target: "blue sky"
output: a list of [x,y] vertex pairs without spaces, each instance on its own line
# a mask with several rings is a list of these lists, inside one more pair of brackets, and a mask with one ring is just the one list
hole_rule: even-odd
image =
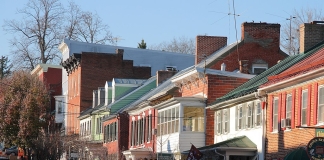
[[[83,9],[81,10],[95,12],[103,19],[104,23],[109,25],[111,31],[114,37],[118,37],[122,39],[118,42],[118,46],[135,47],[143,38],[148,46],[158,44],[164,41],[169,41],[175,38],[184,36],[190,38],[194,38],[198,35],[223,36],[228,37],[228,43],[232,43],[236,41],[234,20],[233,15],[229,17],[228,13],[234,14],[232,0],[145,0],[95,0],[91,1],[87,0],[74,0]],[[300,10],[303,8],[309,8],[322,10],[324,6],[323,0],[253,0],[235,0],[235,13],[241,16],[236,16],[237,38],[241,39],[241,24],[244,22],[257,22],[280,23],[282,27],[288,23],[286,19],[292,15],[294,9]],[[10,34],[6,34],[3,30],[2,26],[5,19],[18,19],[22,16],[16,14],[16,10],[23,7],[27,0],[11,1],[13,0],[2,0],[0,7],[0,46],[1,50],[0,55],[9,55],[10,51],[10,47],[8,41],[12,38]],[[63,5],[67,2],[62,0]]]

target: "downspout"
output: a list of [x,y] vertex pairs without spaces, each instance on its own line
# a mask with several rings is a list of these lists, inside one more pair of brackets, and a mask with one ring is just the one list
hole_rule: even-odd
[[219,155],[224,157],[224,160],[226,160],[226,156],[222,154],[221,155],[218,151],[217,153],[217,147],[215,150],[215,153]]

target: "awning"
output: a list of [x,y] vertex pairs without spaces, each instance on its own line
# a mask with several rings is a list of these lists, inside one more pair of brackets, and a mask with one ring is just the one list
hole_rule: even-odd
[[[198,148],[196,148],[202,152],[205,151],[210,150],[221,149],[219,150],[233,149],[245,151],[257,151],[257,147],[248,137],[244,136],[238,136],[240,137],[235,137],[218,143],[207,146],[202,147]],[[189,149],[188,151],[184,151],[183,153],[189,153]]]
[[306,151],[303,147],[300,147],[292,151],[285,156],[284,160],[305,160],[309,159],[308,155]]

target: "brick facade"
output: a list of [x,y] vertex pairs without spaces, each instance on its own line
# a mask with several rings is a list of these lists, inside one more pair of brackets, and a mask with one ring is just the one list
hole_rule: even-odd
[[74,68],[69,75],[68,80],[68,84],[69,84],[67,100],[68,106],[68,115],[67,117],[68,121],[66,125],[68,130],[69,134],[79,134],[79,125],[78,114],[86,109],[90,106],[92,106],[93,90],[97,90],[99,86],[104,86],[106,81],[112,81],[113,78],[124,78],[145,79],[151,77],[151,67],[133,67],[133,60],[123,60],[123,53],[113,54],[99,53],[83,52],[81,55],[81,60],[79,66]]
[[[197,80],[197,84],[195,87],[193,84],[189,87],[191,88],[183,87],[182,88],[182,97],[188,97],[203,93],[207,98],[207,102],[208,104],[214,101],[215,101],[215,99],[220,97],[249,80],[249,79],[240,78],[223,76],[217,75],[206,75],[207,82],[206,84],[201,81],[202,80]],[[206,109],[206,137],[205,141],[206,145],[209,145],[214,144],[214,111],[209,109]]]
[[128,138],[125,137],[128,137],[129,129],[128,127],[129,117],[127,113],[122,113],[117,115],[116,116],[116,117],[103,122],[103,129],[106,126],[115,122],[117,122],[118,126],[118,132],[117,130],[118,138],[118,139],[114,141],[110,142],[105,142],[104,141],[103,146],[107,148],[108,154],[108,156],[107,156],[109,160],[122,159],[123,155],[122,153],[123,151],[128,149]]
[[[311,139],[315,137],[315,128],[299,128],[301,125],[301,100],[301,96],[302,90],[308,90],[309,97],[308,101],[307,118],[307,126],[313,126],[317,125],[317,121],[316,116],[317,116],[318,90],[317,91],[318,86],[324,84],[324,79],[312,81],[292,87],[288,89],[284,89],[274,93],[269,94],[267,102],[267,106],[266,110],[267,114],[267,121],[266,144],[266,159],[269,160],[283,158],[290,152],[298,147],[306,147],[308,143]],[[293,99],[292,108],[292,113],[291,128],[281,128],[280,123],[280,119],[285,118],[286,107],[286,102],[285,98],[287,94],[291,94]],[[273,111],[273,100],[274,96],[279,98],[278,117],[278,132],[273,130],[273,117],[272,119]]]

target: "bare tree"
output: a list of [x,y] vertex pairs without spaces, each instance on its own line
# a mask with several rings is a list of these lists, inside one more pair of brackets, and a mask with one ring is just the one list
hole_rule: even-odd
[[178,38],[174,38],[169,42],[163,42],[157,45],[153,45],[149,47],[149,49],[158,50],[173,52],[189,54],[195,54],[195,40],[193,39],[188,38],[184,36]]
[[320,21],[324,20],[324,16],[322,15],[322,11],[320,10],[308,8],[303,8],[300,10],[294,9],[293,14],[289,17],[287,17],[287,23],[283,25],[281,46],[285,51],[291,55],[298,54],[299,50],[299,26],[304,23],[308,23],[314,21]]
[[19,14],[23,15],[23,20],[6,20],[3,27],[8,33],[13,33],[13,38],[10,42],[13,47],[12,52],[14,56],[13,62],[17,65],[15,68],[23,68],[31,70],[34,69],[37,64],[42,63],[59,63],[61,59],[58,48],[59,43],[65,38],[86,42],[104,44],[108,42],[112,44],[112,38],[108,25],[104,24],[99,16],[90,12],[81,11],[77,5],[73,2],[71,2],[67,9],[63,7],[59,0],[29,0],[23,9],[17,11]]

